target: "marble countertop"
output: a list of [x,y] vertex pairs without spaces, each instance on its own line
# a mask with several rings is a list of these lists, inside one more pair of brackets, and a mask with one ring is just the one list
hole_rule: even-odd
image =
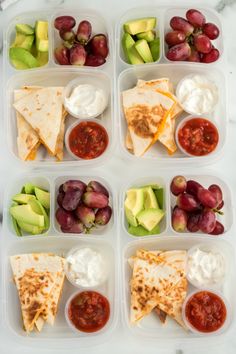
[[[235,138],[236,136],[236,100],[235,96],[236,88],[236,0],[212,0],[183,2],[182,0],[175,0],[175,6],[187,4],[188,7],[196,7],[207,6],[212,7],[218,11],[221,15],[224,28],[224,45],[226,49],[226,60],[227,64],[222,64],[222,70],[226,73],[228,84],[228,110],[229,126],[227,140],[223,158],[216,163],[207,167],[211,171],[220,172],[222,176],[226,178],[232,188],[234,203],[235,205],[236,185],[236,166],[235,162],[236,150]],[[68,348],[67,352],[72,353],[106,354],[110,353],[117,354],[123,353],[148,354],[192,353],[190,354],[209,353],[219,354],[223,353],[232,354],[236,352],[236,322],[226,335],[216,339],[210,338],[206,340],[182,343],[181,341],[173,343],[172,341],[162,342],[157,346],[149,342],[142,342],[131,337],[123,330],[120,323],[108,342],[93,348],[75,350]],[[71,6],[75,7],[78,2],[78,7],[93,8],[98,10],[114,24],[118,17],[129,8],[148,4],[158,6],[160,2],[148,0],[122,0],[118,1],[112,0],[66,0],[20,0],[3,11],[0,11],[0,40],[2,43],[2,32],[10,19],[19,13],[40,8],[48,9],[57,6],[61,4],[67,8]],[[3,193],[9,177],[25,171],[19,165],[13,164],[6,147],[3,122],[0,118],[0,145],[1,149],[0,160],[0,213],[2,212],[3,198]],[[29,354],[46,353],[64,353],[64,351],[47,349],[41,350],[37,348],[25,347],[8,337],[0,321],[0,354],[10,353]],[[112,176],[112,181],[119,189],[120,183],[119,172],[126,167],[125,161],[116,152],[113,159],[106,164],[106,168]],[[1,87],[0,96],[1,100],[0,109],[1,117],[3,117],[3,100],[2,95],[5,88],[2,83],[2,75],[0,72],[0,83]],[[171,0],[161,2],[165,5],[172,4]],[[2,69],[2,52],[0,55],[0,66]],[[230,231],[235,234],[235,227]],[[132,164],[129,168],[133,168]],[[102,173],[102,168],[99,169]]]

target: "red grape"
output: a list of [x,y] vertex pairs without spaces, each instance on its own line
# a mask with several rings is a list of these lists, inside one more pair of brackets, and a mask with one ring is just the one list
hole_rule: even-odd
[[201,27],[205,24],[206,20],[204,15],[199,11],[194,9],[189,9],[186,13],[186,17],[189,22],[196,28],[199,27]]
[[202,34],[197,34],[199,35],[194,36],[194,43],[196,50],[202,53],[209,53],[211,51],[212,47],[211,41],[210,40],[206,35]]
[[61,29],[59,32],[60,37],[65,41],[73,42],[75,38],[75,33],[71,30],[67,30]]
[[176,196],[184,192],[185,192],[187,184],[186,180],[184,176],[175,176],[172,181],[170,187],[171,192]]
[[57,198],[57,202],[60,207],[62,207],[62,205],[65,194],[64,192],[59,192]]
[[55,49],[54,54],[56,61],[61,65],[70,65],[69,56],[69,50],[65,46],[61,45]]
[[177,31],[181,31],[187,36],[188,36],[193,33],[194,28],[187,20],[183,18],[178,16],[175,16],[171,19],[170,24],[170,25],[172,29]]
[[166,55],[169,60],[174,61],[183,61],[188,59],[191,53],[191,49],[188,43],[181,43],[170,48],[167,53]]
[[196,51],[192,46],[191,48],[191,53],[188,59],[187,60],[187,61],[192,62],[200,62],[200,56],[198,52],[199,51]]
[[214,184],[210,185],[212,186],[209,186],[208,190],[213,194],[215,198],[217,203],[217,208],[220,205],[223,199],[223,194],[221,189],[218,185]]
[[167,33],[166,32],[165,38],[165,42],[170,46],[171,46],[182,43],[185,41],[186,36],[183,32],[179,31],[172,31]]
[[84,227],[83,223],[79,221],[75,221],[71,226],[67,228],[68,227],[65,227],[61,226],[61,231],[64,233],[74,233],[78,234],[84,232]]
[[110,206],[107,206],[107,207],[99,209],[96,213],[95,220],[96,225],[106,225],[109,221],[112,215],[112,210]]
[[63,199],[62,206],[65,210],[70,211],[75,210],[77,207],[81,199],[83,192],[80,190],[68,190],[65,194],[64,198]]
[[54,27],[59,30],[59,31],[63,29],[64,30],[70,30],[74,27],[76,22],[74,18],[71,16],[60,16],[56,18],[54,22]]
[[213,40],[217,38],[218,38],[219,34],[219,30],[217,26],[215,24],[211,23],[206,23],[203,28],[203,32],[209,39]]
[[199,220],[198,225],[201,231],[208,234],[212,232],[214,229],[216,224],[216,220],[215,213],[211,210],[204,210],[201,214],[199,218]]
[[59,223],[61,227],[66,228],[70,228],[76,221],[76,220],[72,212],[64,210],[65,209],[59,208],[58,208],[56,212],[56,219],[58,223]]
[[102,56],[98,55],[88,54],[86,58],[86,60],[85,65],[88,66],[96,67],[101,65],[105,63],[106,61]]
[[199,204],[197,200],[191,195],[187,193],[183,193],[183,194],[178,195],[176,203],[178,207],[184,210],[189,212],[197,210],[199,208]]
[[210,208],[215,208],[217,205],[217,201],[213,193],[210,191],[204,188],[202,188],[198,190],[197,197],[199,201],[200,201],[203,206]]
[[218,235],[224,233],[224,226],[218,221],[216,221],[215,227],[212,232],[209,233],[212,235]]
[[199,231],[199,226],[198,224],[200,216],[200,213],[194,213],[196,214],[191,214],[188,219],[187,226],[188,231],[191,232],[195,232]]
[[81,66],[85,64],[86,58],[87,53],[86,52],[84,48],[81,44],[77,44],[71,48],[70,51],[70,62],[72,65],[76,65]]
[[224,201],[222,200],[220,204],[217,206],[217,210],[221,210],[222,209],[224,205]]
[[202,188],[203,188],[203,186],[197,182],[193,180],[188,180],[187,183],[186,192],[194,196],[197,196],[198,190]]
[[203,54],[202,59],[201,57],[201,62],[205,63],[209,63],[214,62],[219,59],[220,54],[218,49],[214,48],[212,48],[210,52],[206,54]]
[[77,31],[77,39],[81,44],[85,45],[89,40],[91,36],[92,31],[92,27],[89,21],[88,21],[85,20],[80,22]]
[[66,192],[70,190],[81,190],[83,193],[86,189],[87,185],[83,182],[80,180],[67,180],[65,183],[60,186],[59,191],[59,192],[63,191]]
[[87,227],[91,227],[93,224],[95,220],[95,213],[93,209],[88,207],[84,205],[78,205],[78,206],[75,211],[75,214],[82,223]]
[[83,201],[85,205],[91,208],[98,208],[98,209],[106,207],[108,205],[109,201],[108,197],[105,194],[97,192],[90,191],[83,194]]
[[109,198],[109,193],[108,191],[100,182],[96,181],[90,181],[87,186],[86,191],[88,192],[92,192],[90,191],[101,193],[105,195]]
[[187,223],[187,213],[182,209],[178,207],[175,207],[172,213],[172,226],[174,230],[178,232],[182,232],[185,230]]
[[108,48],[108,44],[107,37],[103,34],[97,34],[92,38],[90,42],[89,42],[92,54],[101,56],[105,59],[107,56],[109,51]]

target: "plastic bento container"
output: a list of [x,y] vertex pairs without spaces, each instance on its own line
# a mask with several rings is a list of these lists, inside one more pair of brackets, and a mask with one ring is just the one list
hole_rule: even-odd
[[[36,238],[47,239],[48,235],[61,236],[67,237],[72,236],[86,238],[92,237],[93,235],[100,239],[109,239],[111,234],[113,234],[117,224],[117,211],[116,196],[113,189],[105,179],[97,175],[92,174],[88,176],[87,173],[81,172],[66,175],[62,173],[55,174],[51,173],[50,175],[45,174],[44,176],[38,173],[34,173],[26,175],[21,175],[16,178],[18,179],[13,179],[5,193],[4,210],[4,227],[8,235],[11,240],[18,240]],[[86,183],[92,180],[96,180],[105,186],[109,192],[109,204],[111,207],[113,212],[110,220],[108,224],[94,229],[90,233],[89,235],[84,233],[78,234],[63,233],[55,217],[55,214],[58,207],[57,202],[57,198],[58,190],[61,184],[72,179],[79,179]],[[9,208],[11,204],[11,199],[15,194],[20,193],[22,187],[27,181],[46,190],[50,191],[50,224],[49,228],[45,233],[38,235],[31,235],[25,234],[21,237],[16,236],[16,234],[14,230],[9,212]]]
[[[189,238],[185,236],[180,236],[176,238],[170,235],[168,237],[162,236],[149,239],[133,241],[123,246],[122,261],[122,283],[123,287],[122,292],[123,301],[122,317],[124,326],[134,337],[149,340],[157,343],[161,340],[166,340],[170,341],[174,340],[189,341],[194,339],[203,337],[194,333],[185,331],[184,329],[168,316],[166,325],[162,325],[157,316],[153,313],[146,316],[136,325],[131,325],[129,320],[130,306],[130,281],[132,274],[132,270],[128,262],[129,257],[134,256],[137,249],[156,250],[187,250],[198,243],[204,243],[205,241],[204,237],[195,235],[195,238]],[[217,245],[217,247],[226,249],[229,256],[230,268],[227,278],[224,284],[219,290],[230,304],[232,312],[229,317],[229,326],[232,325],[235,309],[233,308],[234,300],[234,290],[233,285],[235,280],[234,257],[234,251],[232,246],[228,242],[220,240],[213,239],[208,242],[213,245]],[[189,285],[187,294],[192,292],[195,289]]]
[[[159,165],[167,167],[180,166],[192,166],[197,163],[202,165],[212,163],[222,155],[223,149],[226,141],[227,125],[228,115],[227,117],[225,76],[219,69],[214,67],[188,63],[175,63],[175,65],[169,64],[163,64],[143,65],[131,67],[125,70],[119,75],[118,84],[118,104],[119,126],[119,140],[120,152],[124,158],[133,161],[144,163],[155,163]],[[215,107],[215,109],[210,113],[203,116],[216,124],[219,130],[219,142],[217,147],[211,155],[212,156],[189,157],[184,154],[178,149],[173,155],[169,155],[167,151],[161,143],[157,142],[148,149],[143,156],[137,157],[127,150],[125,143],[125,139],[127,131],[127,125],[123,110],[121,93],[126,90],[133,88],[136,84],[138,79],[149,80],[168,77],[173,84],[175,90],[178,83],[182,78],[189,74],[196,74],[207,75],[218,87],[220,100]],[[188,113],[184,112],[176,119],[176,124],[189,115]]]
[[[11,20],[5,32],[4,39],[4,82],[6,89],[5,105],[4,106],[5,126],[7,145],[11,156],[18,162],[29,167],[45,167],[53,166],[62,167],[67,165],[74,166],[100,166],[109,158],[115,142],[114,129],[113,77],[114,73],[113,66],[113,41],[112,30],[110,26],[98,12],[88,9],[74,9],[58,8],[58,10],[30,12],[21,14]],[[106,109],[99,117],[106,128],[110,139],[110,143],[105,153],[97,159],[92,161],[76,161],[68,154],[64,147],[64,159],[59,164],[54,157],[49,156],[45,148],[40,146],[35,161],[22,161],[18,156],[17,145],[16,141],[17,135],[17,131],[15,111],[13,107],[13,96],[14,90],[24,86],[66,86],[69,82],[75,78],[79,78],[83,81],[87,80],[91,83],[100,83],[104,88],[108,96],[108,104]],[[86,19],[92,22],[93,30],[92,35],[100,33],[106,34],[108,38],[109,48],[109,53],[106,62],[102,65],[98,67],[66,65],[58,65],[54,59],[54,48],[61,42],[58,32],[54,27],[54,21],[56,17],[63,15],[72,15],[76,20],[78,25],[79,21]],[[34,69],[18,70],[13,67],[9,60],[8,50],[15,36],[15,25],[18,23],[26,23],[32,25],[39,19],[48,21],[49,27],[49,60],[46,65]],[[66,127],[72,123],[76,119],[68,115],[66,119]]]
[[[47,239],[38,238],[32,239],[25,238],[21,241],[10,242],[5,248],[3,263],[3,291],[4,295],[3,304],[3,311],[4,321],[7,327],[9,336],[13,335],[16,340],[28,345],[35,345],[48,348],[54,347],[63,348],[68,348],[68,345],[75,347],[81,347],[95,345],[104,341],[111,333],[114,328],[117,318],[117,275],[115,250],[110,241],[100,240],[94,237],[83,239],[73,236],[61,236],[55,237],[51,234]],[[82,332],[75,333],[67,324],[64,311],[67,300],[77,289],[65,279],[55,323],[53,327],[46,325],[40,333],[32,332],[28,335],[23,329],[21,313],[17,290],[12,278],[12,273],[9,260],[9,256],[23,253],[50,252],[54,253],[60,256],[65,256],[68,250],[76,246],[90,247],[100,249],[109,254],[109,275],[104,283],[97,287],[97,291],[102,293],[108,298],[110,305],[110,317],[106,326],[99,332],[87,334]]]
[[[155,236],[167,238],[171,235],[176,235],[176,240],[181,236],[197,238],[198,237],[204,236],[206,241],[209,239],[214,239],[216,236],[201,233],[201,232],[192,233],[186,230],[181,233],[174,230],[171,223],[171,219],[172,211],[176,203],[176,197],[170,192],[170,185],[172,180],[175,175],[170,174],[160,170],[156,176],[152,174],[144,177],[143,171],[140,175],[139,178],[129,177],[126,182],[122,187],[119,200],[121,216],[121,224],[123,237],[127,242],[133,239],[142,239],[155,238]],[[152,185],[156,184],[164,188],[164,207],[165,215],[160,224],[160,235],[155,235],[137,236],[131,235],[128,231],[128,223],[125,215],[124,204],[127,190],[132,187],[136,188],[148,185]],[[195,175],[192,171],[190,175],[188,171],[184,172],[179,170],[179,174],[183,174],[187,180],[191,179],[195,180],[207,188],[212,184],[218,184],[222,190],[222,191],[225,204],[222,210],[224,214],[222,215],[217,215],[217,220],[221,222],[224,225],[225,231],[222,235],[218,235],[218,237],[226,239],[233,223],[233,204],[230,190],[226,182],[215,174],[208,173],[205,175],[197,173]],[[178,171],[176,171],[176,175],[178,175]]]
[[[158,5],[154,6],[143,6],[132,8],[127,11],[121,16],[117,22],[116,27],[116,41],[117,57],[118,67],[122,67],[122,69],[133,66],[133,65],[128,63],[124,55],[121,43],[121,40],[123,32],[123,24],[128,21],[147,17],[156,17],[157,21],[156,30],[157,30],[157,34],[160,38],[160,56],[157,62],[162,63],[170,63],[176,65],[177,62],[168,60],[166,56],[167,46],[164,39],[166,34],[171,28],[169,24],[170,20],[173,16],[178,16],[185,17],[186,11],[192,7],[190,3],[189,7],[185,6],[178,6],[174,7]],[[200,63],[203,67],[205,65],[207,66],[217,64],[221,62],[224,58],[223,35],[223,31],[221,18],[217,12],[212,8],[200,6],[195,7],[202,12],[206,18],[206,22],[212,22],[216,24],[220,31],[219,37],[211,43],[219,50],[220,54],[219,59],[215,62],[210,64]],[[137,69],[138,66],[151,66],[155,63],[153,63],[134,65]],[[193,67],[197,64],[193,62],[191,64]],[[186,64],[186,61],[182,62]]]

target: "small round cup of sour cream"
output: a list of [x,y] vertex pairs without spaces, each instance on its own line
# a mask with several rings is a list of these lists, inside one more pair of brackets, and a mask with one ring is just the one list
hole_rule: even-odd
[[88,77],[78,77],[68,83],[64,89],[63,94],[64,105],[67,112],[72,116],[76,118],[83,119],[95,118],[102,114],[106,108],[108,104],[108,100],[109,92],[107,91],[107,87],[102,83],[104,82]]
[[194,286],[201,289],[203,288],[220,289],[224,282],[228,272],[228,257],[226,253],[223,249],[211,243],[204,243],[198,244],[189,249],[187,253],[186,274],[188,281]]
[[198,74],[191,74],[182,78],[179,82],[176,89],[176,96],[184,111],[190,114],[199,116],[210,113],[214,110],[215,107],[218,102],[218,89],[215,83],[211,79],[204,75]]
[[83,247],[74,247],[68,252],[66,256],[65,273],[67,278],[71,284],[78,288],[91,289],[98,287],[106,281],[108,276],[108,266],[105,253],[104,255],[100,250],[89,246],[85,246]]

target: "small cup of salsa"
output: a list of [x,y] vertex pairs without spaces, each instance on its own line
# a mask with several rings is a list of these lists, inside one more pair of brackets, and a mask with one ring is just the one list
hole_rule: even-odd
[[84,120],[79,122],[78,121],[73,124],[67,129],[65,137],[65,143],[67,150],[73,158],[78,159],[84,159],[88,160],[97,158],[103,154],[107,148],[109,142],[109,138],[107,132],[105,128],[99,120],[93,119],[88,120]]
[[179,148],[183,153],[189,156],[205,156],[213,152],[216,148],[218,144],[219,140],[219,135],[217,127],[209,120],[205,118],[200,117],[188,116],[180,122],[176,130],[176,141]]
[[95,291],[90,290],[74,293],[68,300],[65,307],[65,315],[67,322],[71,329],[77,332],[93,333],[101,330],[106,325],[109,320],[110,316],[110,305],[108,299],[103,295]]
[[192,332],[203,335],[218,334],[224,331],[229,326],[231,314],[228,303],[224,297],[220,293],[210,290],[198,290],[188,295],[183,305],[182,309],[182,313],[183,319],[186,325]]

